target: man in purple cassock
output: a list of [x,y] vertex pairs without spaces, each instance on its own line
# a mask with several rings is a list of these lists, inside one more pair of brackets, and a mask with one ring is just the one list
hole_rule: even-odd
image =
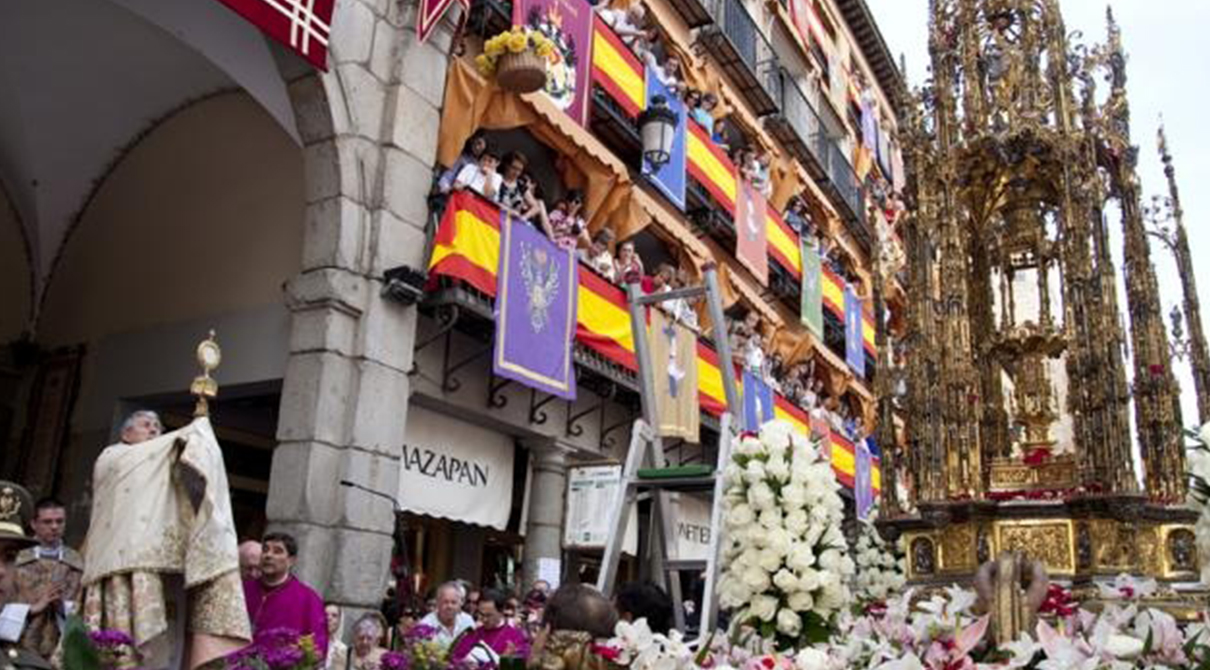
[[272,631],[283,629],[291,630],[299,634],[312,636],[318,657],[326,659],[328,643],[326,619],[323,601],[315,591],[292,575],[292,569],[296,561],[297,543],[293,537],[284,533],[268,533],[262,540],[261,575],[259,579],[243,581],[246,604],[255,640]]
[[463,634],[457,641],[451,655],[452,664],[473,667],[499,667],[501,657],[511,656],[526,659],[530,652],[529,641],[522,631],[508,623],[503,613],[508,598],[500,591],[489,589],[483,593],[479,601],[480,627]]

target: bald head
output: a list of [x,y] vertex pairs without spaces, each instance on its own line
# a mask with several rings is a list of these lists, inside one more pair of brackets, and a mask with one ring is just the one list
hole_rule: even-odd
[[261,542],[253,540],[249,540],[240,544],[238,549],[239,555],[239,561],[241,576],[245,579],[258,580],[262,574],[260,568],[262,548]]

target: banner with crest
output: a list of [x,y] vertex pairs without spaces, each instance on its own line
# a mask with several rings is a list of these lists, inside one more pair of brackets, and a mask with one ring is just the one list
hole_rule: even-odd
[[501,255],[498,274],[496,313],[496,336],[493,358],[494,375],[573,401],[576,394],[572,348],[576,330],[578,283],[578,266],[574,251],[560,249],[540,231],[502,212],[501,217]]
[[540,32],[552,41],[556,47],[548,58],[546,93],[553,102],[579,124],[587,126],[591,80],[593,28],[593,7],[585,0],[513,0],[513,25],[522,25]]

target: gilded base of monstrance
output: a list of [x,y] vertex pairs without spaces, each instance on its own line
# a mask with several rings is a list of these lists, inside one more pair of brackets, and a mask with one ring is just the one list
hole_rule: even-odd
[[936,586],[956,583],[970,585],[979,566],[1004,552],[1018,552],[1044,563],[1052,581],[1070,584],[1074,589],[1093,588],[1096,582],[1110,581],[1122,573],[1159,580],[1168,594],[1199,592],[1199,566],[1194,527],[1196,513],[1188,509],[1152,504],[1142,496],[1109,495],[1057,500],[963,501],[921,505],[918,515],[881,521],[887,534],[904,537],[909,583],[921,586]]

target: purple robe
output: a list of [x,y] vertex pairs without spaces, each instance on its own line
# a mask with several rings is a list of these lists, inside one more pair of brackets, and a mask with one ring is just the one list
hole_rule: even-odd
[[528,639],[522,631],[506,623],[499,627],[492,629],[481,627],[467,632],[460,637],[451,655],[451,661],[455,664],[464,662],[478,644],[483,643],[499,656],[515,656],[524,659],[528,658],[530,649]]
[[323,601],[314,590],[291,575],[282,585],[275,587],[266,587],[258,580],[244,580],[243,584],[246,604],[255,640],[265,633],[282,628],[293,630],[302,635],[312,635],[319,659],[326,658],[328,643],[327,625]]

